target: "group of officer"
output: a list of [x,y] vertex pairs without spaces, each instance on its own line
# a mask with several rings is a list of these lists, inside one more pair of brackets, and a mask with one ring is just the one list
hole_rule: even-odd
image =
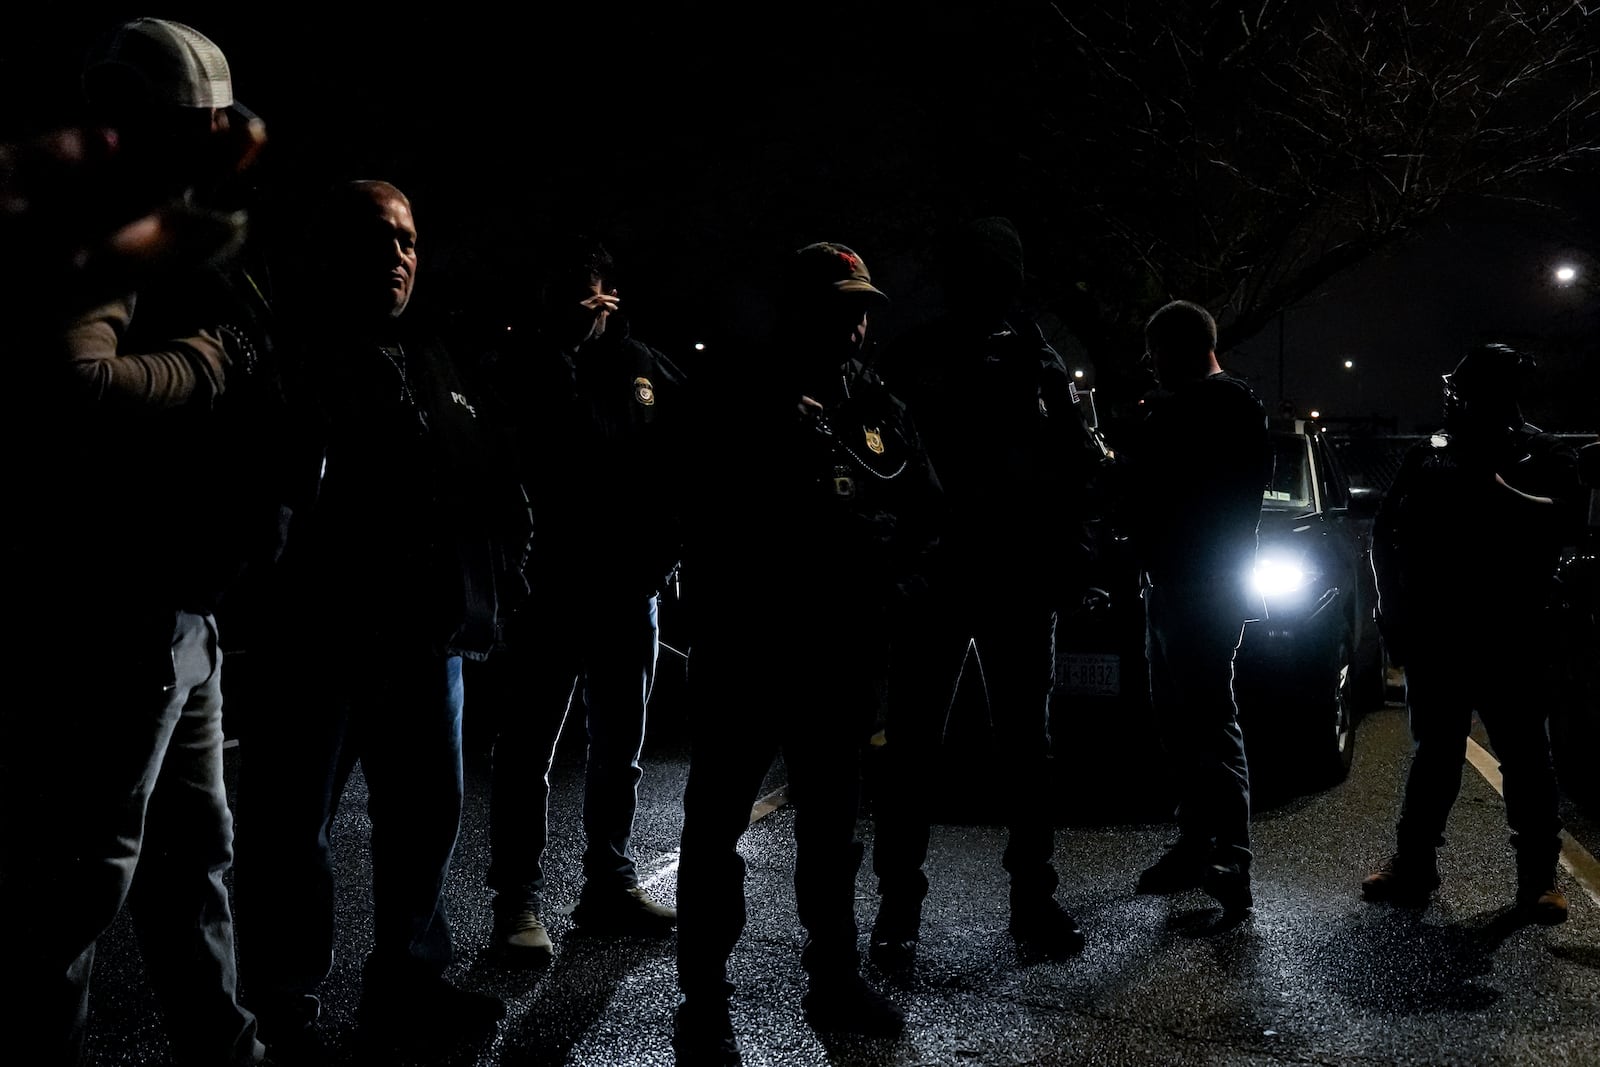
[[[795,878],[810,1022],[822,1031],[894,1033],[905,1016],[862,975],[855,904],[860,756],[882,708],[888,771],[871,857],[881,898],[867,944],[880,969],[913,967],[927,890],[928,817],[907,787],[938,749],[964,655],[975,642],[1004,759],[1011,936],[1055,959],[1082,949],[1081,925],[1059,905],[1047,776],[1056,612],[1084,589],[1095,548],[1087,530],[1107,491],[1122,501],[1139,555],[1154,718],[1179,771],[1178,840],[1137,882],[1144,893],[1203,888],[1235,922],[1252,908],[1249,777],[1232,689],[1233,652],[1260,607],[1242,592],[1271,461],[1264,410],[1246,383],[1220,367],[1214,318],[1189,300],[1163,304],[1144,327],[1152,385],[1140,429],[1113,451],[1092,423],[1063,361],[1018,304],[1026,275],[1018,230],[998,215],[953,226],[938,249],[946,312],[869,358],[866,337],[886,297],[854,248],[823,240],[784,255],[772,334],[735,374],[688,375],[628,333],[608,253],[593,241],[557,258],[538,344],[476,378],[408,317],[419,234],[409,198],[387,181],[338,183],[312,216],[316,265],[281,309],[231,234],[189,274],[145,273],[121,286],[77,276],[59,306],[37,307],[14,334],[38,350],[23,372],[43,403],[21,437],[50,457],[26,486],[61,502],[13,535],[16,556],[36,561],[53,584],[21,595],[48,644],[5,726],[7,827],[0,905],[36,918],[8,956],[10,1033],[38,1034],[39,1063],[81,1057],[95,941],[128,901],[181,1063],[261,1063],[269,1043],[308,1058],[333,941],[329,831],[347,777],[360,759],[372,794],[375,943],[364,974],[363,1025],[396,1043],[495,1024],[504,1006],[443,981],[453,950],[442,898],[462,809],[462,660],[515,652],[520,707],[497,723],[492,825],[495,952],[505,962],[544,964],[555,950],[540,918],[549,759],[576,697],[588,732],[582,924],[610,933],[677,935],[676,1047],[684,1063],[738,1063],[727,966],[746,921],[738,840],[770,763],[782,753],[796,810]],[[1446,379],[1445,429],[1408,458],[1378,517],[1374,547],[1384,641],[1406,674],[1416,747],[1393,859],[1362,883],[1367,898],[1421,904],[1440,884],[1434,857],[1459,780],[1472,711],[1482,713],[1505,769],[1520,907],[1543,923],[1567,916],[1555,874],[1560,827],[1544,722],[1507,687],[1472,671],[1506,641],[1536,653],[1538,603],[1578,494],[1569,451],[1526,424],[1505,381],[1528,370],[1525,356],[1494,344],[1474,349]],[[190,26],[139,18],[103,41],[84,84],[156,175],[139,196],[178,189],[191,205],[200,161],[226,141],[234,168],[261,145],[260,123],[236,105],[222,52]],[[662,590],[681,571],[696,603],[691,740],[676,910],[642,892],[629,848]],[[221,778],[221,664],[229,633],[247,623],[264,672],[243,747],[241,905],[256,930],[255,1013],[239,1002],[228,891],[233,825]],[[684,478],[640,481],[638,468],[661,447]],[[1465,503],[1479,520],[1464,531],[1440,518]],[[1143,504],[1181,507],[1183,526]],[[640,526],[641,493],[662,502]]]

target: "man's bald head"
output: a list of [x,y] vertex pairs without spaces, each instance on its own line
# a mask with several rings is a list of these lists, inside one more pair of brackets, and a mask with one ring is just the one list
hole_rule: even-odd
[[329,191],[320,210],[319,239],[324,250],[332,294],[352,317],[398,317],[410,303],[418,264],[417,231],[409,199],[397,186],[383,180],[357,180],[340,184]]

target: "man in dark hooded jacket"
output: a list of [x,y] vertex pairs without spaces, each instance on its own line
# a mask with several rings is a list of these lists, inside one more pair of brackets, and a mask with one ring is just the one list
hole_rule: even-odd
[[928,882],[923,870],[931,834],[925,803],[914,784],[934,763],[969,645],[975,640],[998,746],[1006,759],[1008,843],[1002,862],[1011,879],[1011,933],[1050,955],[1069,955],[1084,944],[1076,921],[1053,898],[1059,880],[1053,864],[1054,831],[1048,792],[1049,714],[1053,674],[1055,613],[1086,581],[1088,493],[1105,454],[1087,423],[1068,368],[1018,304],[1024,280],[1021,242],[1009,219],[995,217],[973,220],[947,235],[938,252],[948,311],[938,319],[902,337],[879,361],[882,373],[916,419],[944,488],[947,518],[929,577],[933,595],[894,627],[884,750],[886,776],[875,806],[874,868],[882,895],[869,949],[878,965],[898,970],[912,964]]
[[[1436,856],[1459,785],[1474,710],[1488,731],[1504,776],[1506,809],[1516,860],[1516,907],[1535,921],[1552,924],[1566,920],[1569,905],[1555,878],[1560,846],[1559,796],[1542,701],[1528,691],[1529,680],[1549,676],[1540,666],[1552,646],[1545,611],[1561,546],[1580,530],[1583,501],[1575,450],[1526,422],[1518,402],[1533,369],[1531,358],[1503,344],[1487,344],[1470,349],[1444,381],[1444,428],[1411,448],[1381,503],[1374,527],[1373,563],[1379,594],[1379,624],[1390,661],[1403,667],[1414,748],[1396,833],[1396,852],[1360,885],[1365,899],[1422,907],[1441,884]],[[1526,672],[1501,669],[1501,663],[1527,667]]]

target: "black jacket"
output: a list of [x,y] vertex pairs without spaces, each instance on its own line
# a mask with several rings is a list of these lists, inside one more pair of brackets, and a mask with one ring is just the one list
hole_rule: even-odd
[[572,352],[539,337],[525,349],[513,348],[492,353],[475,368],[474,378],[497,430],[510,441],[534,509],[535,537],[528,575],[537,600],[610,591],[647,595],[659,592],[678,566],[681,548],[684,411],[684,374],[665,354],[631,336],[625,319],[613,314],[605,333]]
[[[1576,451],[1561,439],[1525,425],[1484,447],[1470,448],[1468,440],[1442,431],[1411,447],[1383,499],[1374,524],[1373,559],[1384,634],[1398,663],[1417,638],[1429,634],[1446,638],[1463,627],[1477,631],[1527,631],[1536,626],[1550,594],[1561,547],[1576,543],[1582,523],[1583,493],[1577,475]],[[1494,480],[1496,475],[1524,494],[1552,498],[1553,507],[1524,500]]]
[[[802,414],[781,353],[741,353],[724,366],[707,369],[696,377],[684,571],[684,594],[702,604],[706,629],[713,623],[759,629],[818,620],[869,631],[878,611],[923,592],[942,517],[942,488],[907,408],[871,370],[854,360],[844,367],[834,392],[823,398],[824,418]],[[759,622],[739,610],[739,605],[763,605]]]
[[946,316],[902,336],[875,362],[891,390],[905,402],[921,433],[943,489],[946,512],[937,573],[958,573],[1014,588],[1036,590],[1056,598],[1075,590],[1090,555],[1091,488],[1106,456],[1082,411],[1081,401],[1064,362],[1032,321],[1020,317],[987,328]]
[[1261,609],[1246,596],[1248,578],[1255,556],[1263,493],[1271,479],[1273,459],[1264,407],[1245,382],[1222,372],[1146,397],[1147,416],[1136,441],[1130,447],[1129,507],[1135,549],[1143,571],[1152,583],[1209,588],[1248,615]]
[[484,425],[476,400],[468,395],[448,352],[436,337],[401,320],[383,333],[362,333],[316,323],[301,326],[291,394],[302,416],[299,450],[304,473],[280,575],[291,595],[277,606],[290,612],[283,625],[325,618],[368,635],[421,643],[436,651],[482,660],[501,645],[505,623],[525,602],[527,590],[522,572],[532,532],[527,500],[510,462]]

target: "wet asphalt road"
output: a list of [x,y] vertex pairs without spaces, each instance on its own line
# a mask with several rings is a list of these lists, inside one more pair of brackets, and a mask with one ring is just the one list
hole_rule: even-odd
[[[783,804],[753,824],[745,838],[751,922],[732,962],[735,1026],[750,1067],[1117,1064],[1600,1064],[1600,903],[1569,873],[1562,874],[1573,908],[1568,924],[1551,928],[1518,925],[1508,906],[1514,882],[1502,800],[1482,775],[1468,767],[1441,861],[1445,884],[1435,903],[1420,915],[1362,903],[1355,890],[1362,875],[1387,854],[1408,743],[1403,710],[1392,705],[1361,720],[1353,772],[1343,785],[1295,796],[1291,768],[1256,806],[1255,913],[1236,929],[1219,929],[1208,898],[1197,892],[1167,898],[1134,896],[1132,881],[1170,839],[1157,787],[1132,753],[1061,753],[1060,900],[1081,919],[1089,942],[1081,955],[1063,963],[1020,958],[1006,931],[1006,885],[998,864],[1005,833],[983,822],[984,775],[928,782],[940,816],[929,866],[932,882],[917,969],[907,982],[883,982],[910,1019],[898,1040],[821,1037],[801,1018],[800,930],[794,916],[791,871],[793,809]],[[557,943],[557,962],[543,975],[503,970],[487,960],[487,753],[468,712],[468,805],[448,892],[459,957],[450,977],[506,999],[509,1015],[492,1041],[442,1062],[466,1065],[668,1065],[675,988],[672,942],[595,940],[574,935],[567,912],[578,891],[581,730],[562,740],[553,780],[548,924]],[[323,994],[323,1029],[338,1063],[359,1063],[354,1026],[360,960],[371,938],[364,787],[358,771],[338,818],[340,952]],[[103,939],[93,985],[91,1065],[161,1064],[165,1046],[125,915]],[[641,877],[658,898],[672,902],[687,750],[677,722],[665,714],[651,727],[635,842]],[[863,932],[876,909],[873,881],[865,868],[857,885]],[[249,928],[237,932],[248,994]],[[1573,829],[1596,852],[1591,824],[1578,818]],[[235,748],[228,753],[231,774],[248,755]],[[767,779],[772,791],[784,783],[781,763]],[[1271,769],[1271,757],[1258,757],[1258,781]]]

